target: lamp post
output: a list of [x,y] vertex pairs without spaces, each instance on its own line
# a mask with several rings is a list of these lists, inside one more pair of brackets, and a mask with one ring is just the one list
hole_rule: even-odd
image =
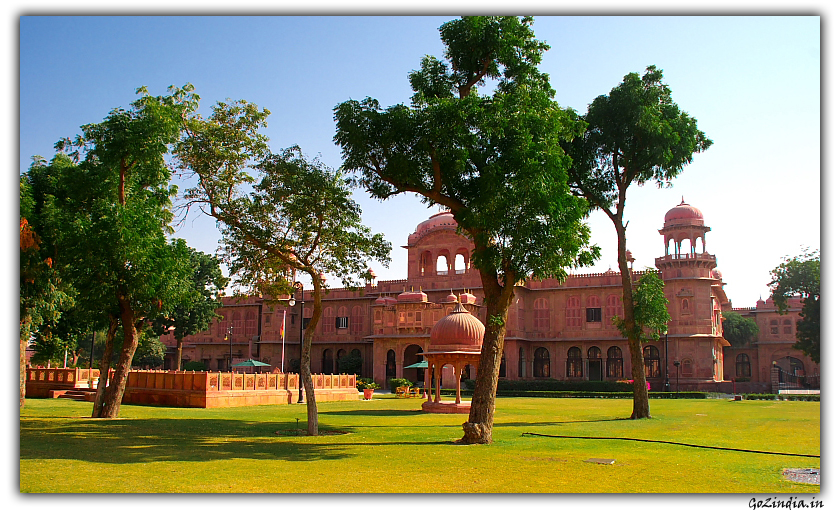
[[229,371],[233,372],[232,371],[232,332],[233,328],[234,327],[230,326],[228,328],[227,335],[229,342]]
[[668,352],[668,334],[666,331],[665,336],[665,361],[666,359],[665,366],[665,391],[670,393],[669,371],[669,367],[667,361],[669,359]]
[[304,295],[303,284],[300,282],[295,282],[295,288],[299,287],[301,292],[300,305],[300,338],[300,351],[299,374],[299,391],[297,404],[301,404],[304,403],[304,399],[302,383],[302,360],[304,349],[304,330],[303,326],[304,306]]
[[677,378],[677,391],[676,389],[677,398],[679,398],[679,380],[680,370],[679,368],[681,363],[677,360],[676,359],[673,363],[676,368]]

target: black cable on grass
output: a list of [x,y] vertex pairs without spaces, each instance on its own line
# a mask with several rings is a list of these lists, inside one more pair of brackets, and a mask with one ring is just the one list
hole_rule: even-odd
[[816,458],[820,458],[820,455],[800,454],[762,451],[722,447],[699,445],[669,441],[618,437],[589,437],[581,436],[551,435],[527,432],[523,432],[522,436],[528,435],[535,436],[556,438],[577,439],[610,440],[618,440],[669,444],[696,448],[720,450],[773,455],[794,456]]

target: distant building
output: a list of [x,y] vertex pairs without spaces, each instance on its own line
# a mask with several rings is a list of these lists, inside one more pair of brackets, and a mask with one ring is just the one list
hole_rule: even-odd
[[[359,290],[333,289],[323,297],[324,312],[312,348],[312,372],[338,373],[338,359],[353,353],[363,357],[362,377],[371,377],[385,387],[389,378],[400,377],[422,382],[424,369],[407,367],[424,359],[417,355],[428,350],[430,329],[460,302],[471,313],[485,322],[486,308],[481,305],[483,294],[479,274],[470,264],[471,241],[457,233],[453,214],[441,211],[418,225],[408,237],[408,270],[406,280],[378,281]],[[793,349],[796,309],[784,317],[771,313],[771,306],[763,304],[755,309],[737,309],[740,314],[756,316],[762,335],[756,346],[732,351],[723,336],[722,311],[732,309],[714,256],[706,251],[706,235],[709,231],[699,210],[683,202],[667,212],[662,229],[664,255],[654,261],[664,281],[671,319],[667,338],[644,345],[645,370],[653,391],[667,389],[729,391],[732,377],[769,390],[772,362],[798,358],[806,371],[820,370]],[[609,318],[623,313],[620,273],[611,270],[601,273],[571,275],[561,285],[556,279],[529,280],[518,286],[509,313],[500,377],[508,379],[619,380],[632,378],[628,345]],[[224,306],[217,312],[224,316],[205,332],[185,338],[184,361],[202,361],[210,370],[224,370],[240,360],[255,358],[288,372],[298,358],[302,307],[270,306],[257,296],[241,300],[226,297]],[[311,291],[304,292],[303,326],[311,315]],[[743,353],[749,360],[748,376],[736,361]],[[172,367],[174,348],[168,349],[166,368]],[[176,343],[170,334],[160,339],[172,348]],[[468,367],[462,376],[474,379],[474,367]]]

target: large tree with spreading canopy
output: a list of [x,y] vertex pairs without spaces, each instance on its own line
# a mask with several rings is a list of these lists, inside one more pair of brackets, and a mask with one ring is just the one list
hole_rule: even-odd
[[446,23],[439,28],[445,48],[445,62],[429,55],[422,59],[420,69],[408,75],[414,93],[410,106],[400,104],[383,109],[376,99],[350,100],[335,106],[336,142],[342,149],[344,168],[354,172],[373,197],[384,199],[402,193],[416,193],[429,205],[441,205],[452,211],[461,231],[474,242],[473,265],[480,273],[487,310],[487,321],[469,419],[464,425],[464,443],[487,443],[491,442],[496,390],[508,315],[516,284],[529,277],[565,279],[567,267],[591,264],[599,251],[589,247],[589,229],[582,221],[588,210],[586,201],[570,194],[565,178],[570,161],[560,148],[558,141],[582,134],[584,126],[571,111],[558,107],[547,75],[537,69],[547,45],[534,37],[531,17],[466,17]]
[[614,225],[618,242],[618,262],[622,281],[624,317],[620,329],[628,338],[634,387],[634,403],[631,418],[650,418],[642,348],[641,323],[637,319],[634,305],[633,282],[627,258],[627,224],[624,218],[630,186],[654,182],[660,187],[669,185],[693,159],[694,154],[708,149],[712,143],[697,127],[696,119],[684,112],[672,101],[670,88],[662,81],[662,71],[651,65],[642,77],[637,73],[627,74],[621,83],[607,95],[598,96],[590,105],[586,114],[580,118],[587,126],[583,135],[561,145],[574,161],[568,182],[576,194],[587,199],[593,208],[602,210]]
[[820,361],[820,250],[804,250],[802,254],[794,257],[786,257],[783,262],[771,272],[772,280],[769,284],[772,292],[771,296],[779,314],[787,313],[789,298],[798,297],[803,300],[803,307],[800,313],[801,320],[797,322],[796,335],[797,341],[793,346],[809,356],[816,364]]

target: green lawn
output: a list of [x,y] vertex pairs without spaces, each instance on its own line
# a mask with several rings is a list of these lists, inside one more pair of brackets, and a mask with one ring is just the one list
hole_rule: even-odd
[[[456,445],[465,415],[433,415],[419,412],[421,400],[378,395],[373,401],[319,403],[321,431],[342,431],[347,433],[313,437],[289,435],[298,418],[305,429],[305,406],[291,405],[220,409],[186,409],[122,405],[120,420],[89,420],[92,404],[66,400],[29,399],[20,417],[20,492],[551,492],[772,493],[819,492],[818,486],[786,482],[781,471],[789,467],[820,467],[820,459],[711,450],[672,445],[609,440],[565,439],[523,436],[523,432],[558,435],[626,437],[663,440],[722,447],[820,455],[820,403],[812,402],[697,400],[651,400],[653,420],[621,420],[631,413],[632,401],[623,399],[498,398],[493,444],[485,446]],[[616,459],[613,465],[587,463],[590,458]]]

